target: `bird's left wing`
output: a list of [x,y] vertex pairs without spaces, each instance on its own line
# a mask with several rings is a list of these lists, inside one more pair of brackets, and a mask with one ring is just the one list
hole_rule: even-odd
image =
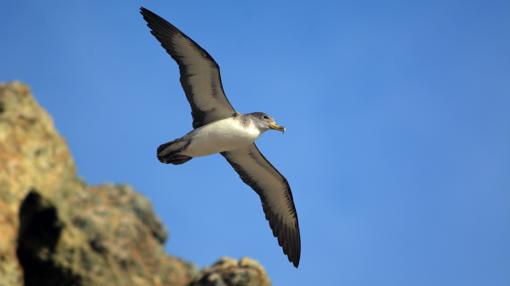
[[179,66],[180,72],[180,81],[192,110],[193,123],[193,127],[197,128],[211,122],[226,118],[236,113],[225,94],[222,85],[219,66],[209,54],[194,41],[166,20],[149,10],[142,7],[140,11],[152,33]]
[[282,246],[284,252],[296,268],[299,264],[301,247],[298,219],[289,184],[285,178],[261,153],[254,143],[247,148],[231,151],[221,153],[238,173],[243,181],[255,190],[261,199],[264,212],[273,232],[274,236],[278,238],[279,245]]

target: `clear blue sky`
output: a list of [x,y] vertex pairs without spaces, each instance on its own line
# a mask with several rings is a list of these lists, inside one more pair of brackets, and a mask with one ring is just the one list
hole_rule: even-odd
[[[88,183],[127,183],[149,198],[170,232],[167,251],[204,266],[224,255],[236,257],[249,256],[262,262],[276,285],[346,285],[351,286],[510,285],[510,1],[317,1],[256,1],[249,3],[218,1],[136,1],[109,3],[102,1],[0,1],[0,82],[17,79],[29,84],[38,100],[52,114],[60,131],[66,138],[76,160],[80,174]],[[193,160],[181,167],[159,164],[154,153],[159,144],[182,135],[191,129],[190,111],[179,83],[177,66],[152,37],[137,10],[143,4],[174,23],[209,51],[221,66],[225,89],[233,105],[241,112],[266,111],[288,128],[287,134],[267,133],[258,141],[259,146],[291,183],[301,225],[302,253],[300,268],[295,270],[281,252],[265,220],[258,197],[240,180],[220,155]]]

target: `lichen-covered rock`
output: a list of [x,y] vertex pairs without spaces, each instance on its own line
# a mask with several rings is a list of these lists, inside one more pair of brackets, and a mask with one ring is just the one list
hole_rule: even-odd
[[202,270],[201,274],[191,283],[191,286],[269,286],[271,283],[264,269],[257,261],[247,258],[242,258],[241,260],[237,260],[227,257],[223,257],[213,265]]
[[33,99],[27,86],[16,82],[6,85],[0,86],[0,286],[23,285],[23,274],[16,255],[16,249],[19,224],[19,211],[22,201],[31,189],[36,189],[45,194],[52,194],[56,193],[65,186],[71,186],[76,181],[74,163],[63,140],[54,129],[51,119],[45,111],[41,109]]
[[127,186],[121,185],[88,186],[77,177],[75,165],[67,146],[54,128],[51,118],[32,98],[28,87],[18,82],[4,85],[0,84],[0,286],[63,285],[91,286],[96,285],[197,285],[271,285],[267,276],[260,264],[246,258],[239,261],[224,259],[200,272],[191,264],[164,253],[164,245],[168,234],[155,214],[149,201]]
[[[62,207],[46,198],[35,190],[31,190],[21,205],[19,216],[20,224],[17,254],[23,268],[26,285],[41,285],[41,281],[46,285],[187,285],[197,272],[193,266],[178,259],[165,255],[162,247],[166,234],[158,220],[153,214],[147,201],[128,187],[124,186],[106,185],[84,189],[82,195],[70,196],[64,202],[73,208]],[[133,209],[133,205],[146,205],[137,211]],[[143,220],[139,217],[139,213],[143,214]]]

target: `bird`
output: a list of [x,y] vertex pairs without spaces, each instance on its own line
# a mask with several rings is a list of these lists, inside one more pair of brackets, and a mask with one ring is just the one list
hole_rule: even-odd
[[157,157],[161,163],[178,165],[186,163],[193,158],[220,153],[239,175],[242,181],[253,189],[260,197],[264,213],[272,231],[288,260],[298,269],[301,252],[301,242],[298,218],[290,186],[287,180],[264,156],[254,142],[260,135],[269,130],[285,132],[285,128],[275,122],[274,118],[263,112],[255,112],[243,114],[236,111],[226,97],[222,84],[219,66],[210,54],[193,40],[165,19],[148,9],[141,7],[140,12],[152,34],[178,65],[180,72],[180,82],[191,108],[193,130],[181,137],[160,145],[157,149]]

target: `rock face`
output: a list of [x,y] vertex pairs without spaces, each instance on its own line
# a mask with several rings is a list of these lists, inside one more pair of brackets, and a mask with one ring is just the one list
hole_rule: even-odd
[[239,260],[224,258],[213,265],[200,271],[192,264],[166,254],[163,249],[168,234],[156,216],[149,201],[126,185],[111,185],[89,186],[77,177],[75,165],[65,141],[58,135],[49,116],[33,99],[27,86],[15,82],[0,86],[0,286],[41,285],[191,285],[195,286],[206,285],[271,285],[263,268],[256,262],[246,258]]
[[189,286],[223,286],[227,285],[244,286],[271,285],[270,281],[261,265],[257,262],[248,258],[244,258],[238,261],[227,257],[224,257],[210,267],[204,269],[201,273]]

